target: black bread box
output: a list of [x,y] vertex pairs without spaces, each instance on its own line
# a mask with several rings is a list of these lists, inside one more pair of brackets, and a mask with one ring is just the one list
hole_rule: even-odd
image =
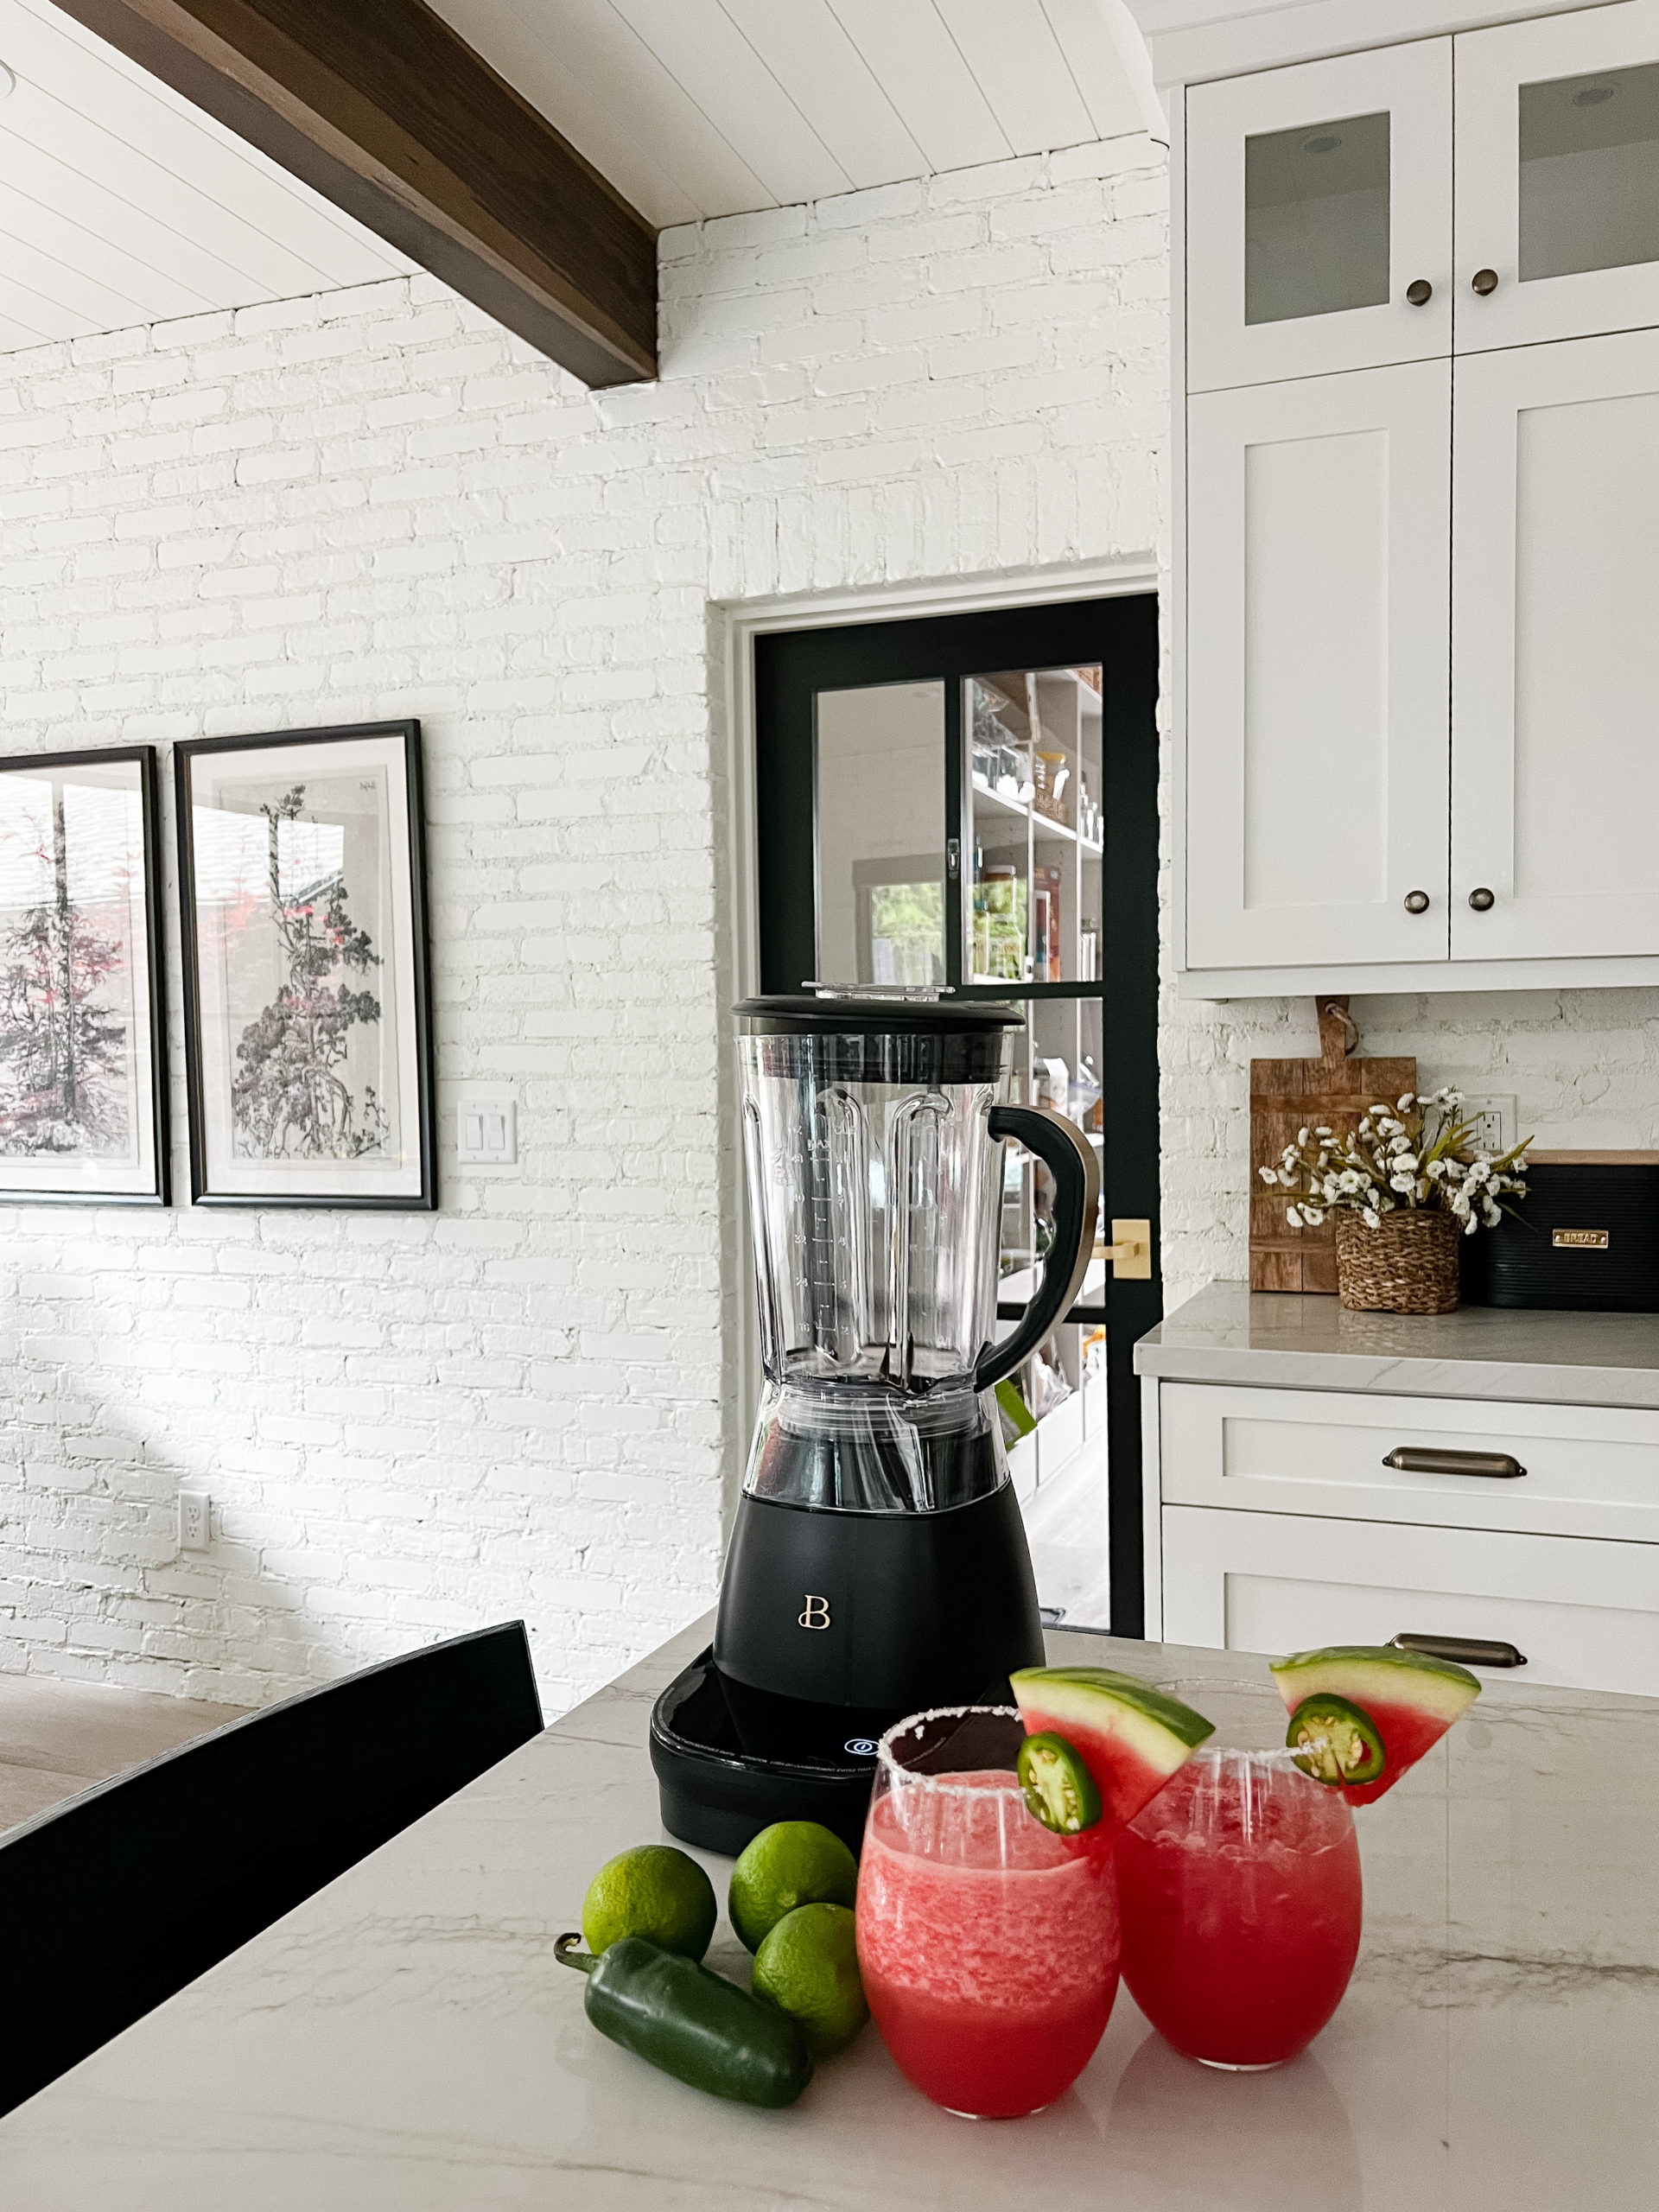
[[1659,1312],[1659,1153],[1552,1152],[1533,1155],[1523,1168],[1529,1191],[1497,1229],[1483,1230],[1462,1243],[1462,1296],[1465,1303],[1559,1310]]

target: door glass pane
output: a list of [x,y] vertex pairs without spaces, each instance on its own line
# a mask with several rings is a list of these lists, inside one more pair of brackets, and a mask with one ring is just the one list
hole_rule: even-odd
[[935,681],[820,692],[816,705],[818,896],[817,979],[835,983],[942,985],[945,982],[944,683]]
[[1519,88],[1519,272],[1523,282],[1659,259],[1659,63],[1522,86]]
[[[1109,1619],[1107,1538],[1107,1415],[1104,1325],[1095,1319],[1060,1324],[997,1391],[1009,1468],[1020,1501],[1041,1604],[1046,1617],[1073,1625],[1106,1627]],[[1029,1103],[1069,1113],[1100,1149],[1099,1077],[1103,1008],[1096,996],[1086,999],[1043,999],[1028,1005],[1028,1028],[1015,1044],[1016,1094]],[[1052,1230],[1054,1188],[1046,1167],[1012,1142],[1005,1149],[1001,1268],[997,1335],[1004,1338],[1019,1325],[1014,1312],[1035,1295]],[[1087,1310],[1104,1305],[1106,1262],[1095,1259],[1085,1277],[1077,1304]]]
[[1005,1440],[1029,1418],[1034,1425],[1007,1443],[1010,1466],[1020,1497],[1040,1605],[1047,1620],[1067,1626],[1104,1629],[1109,1625],[1109,1580],[1108,1547],[1108,1452],[1104,1325],[1089,1322],[1061,1325],[1018,1372],[1021,1406],[1003,1409]]
[[1245,320],[1249,325],[1302,318],[1388,302],[1390,291],[1390,116],[1385,111],[1246,138],[1245,194]]
[[1102,671],[1094,665],[1034,671],[1001,671],[968,679],[963,717],[969,737],[970,773],[964,780],[968,897],[964,901],[963,974],[977,983],[1096,982],[1100,975]]

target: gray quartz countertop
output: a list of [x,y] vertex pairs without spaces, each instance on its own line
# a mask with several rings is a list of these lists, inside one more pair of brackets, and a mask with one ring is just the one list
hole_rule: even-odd
[[1332,1296],[1252,1293],[1243,1282],[1213,1282],[1136,1344],[1135,1371],[1171,1380],[1262,1387],[1356,1391],[1405,1395],[1659,1409],[1659,1315],[1562,1313],[1467,1306],[1448,1315],[1416,1317],[1348,1312]]
[[[1293,2065],[1260,2075],[1212,2073],[1176,2056],[1121,1989],[1103,2043],[1072,2090],[1033,2119],[978,2125],[938,2111],[901,2079],[873,2026],[785,2112],[760,2112],[701,2096],[600,2037],[584,2021],[581,1979],[553,1961],[553,1938],[574,1923],[589,1872],[615,1850],[661,1834],[645,1737],[652,1700],[709,1633],[698,1623],[0,2121],[0,2203],[18,2212],[1651,2212],[1659,2164],[1659,1702],[1500,1683],[1385,1799],[1357,1814],[1365,1895],[1363,1944],[1353,1983],[1332,2023]],[[1104,1662],[1146,1675],[1263,1679],[1263,1662],[1243,1655],[1053,1634],[1051,1660]],[[733,1974],[747,1963],[722,1922],[712,1958]],[[704,1854],[723,1898],[728,1865]]]

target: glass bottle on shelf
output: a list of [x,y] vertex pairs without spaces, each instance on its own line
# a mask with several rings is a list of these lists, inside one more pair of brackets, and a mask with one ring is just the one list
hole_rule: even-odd
[[1039,747],[1034,753],[1033,771],[1033,804],[1034,810],[1052,820],[1064,822],[1065,818],[1064,795],[1070,772],[1064,751]]
[[992,862],[985,864],[983,880],[987,955],[983,975],[989,981],[1024,981],[1027,932],[1026,887],[1014,862]]

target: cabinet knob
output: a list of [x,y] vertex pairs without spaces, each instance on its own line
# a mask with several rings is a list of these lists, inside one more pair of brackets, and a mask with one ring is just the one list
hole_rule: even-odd
[[1414,915],[1421,914],[1427,911],[1431,902],[1428,893],[1420,889],[1414,889],[1405,895],[1403,904],[1406,911]]
[[1471,891],[1467,902],[1473,911],[1484,912],[1491,909],[1495,905],[1495,895],[1490,888],[1480,887]]
[[1476,272],[1471,281],[1472,289],[1476,294],[1483,297],[1489,296],[1497,289],[1499,279],[1497,271],[1490,268],[1484,268]]
[[1408,286],[1405,296],[1408,302],[1414,307],[1420,307],[1427,303],[1433,296],[1433,285],[1427,279],[1420,278],[1414,281]]

